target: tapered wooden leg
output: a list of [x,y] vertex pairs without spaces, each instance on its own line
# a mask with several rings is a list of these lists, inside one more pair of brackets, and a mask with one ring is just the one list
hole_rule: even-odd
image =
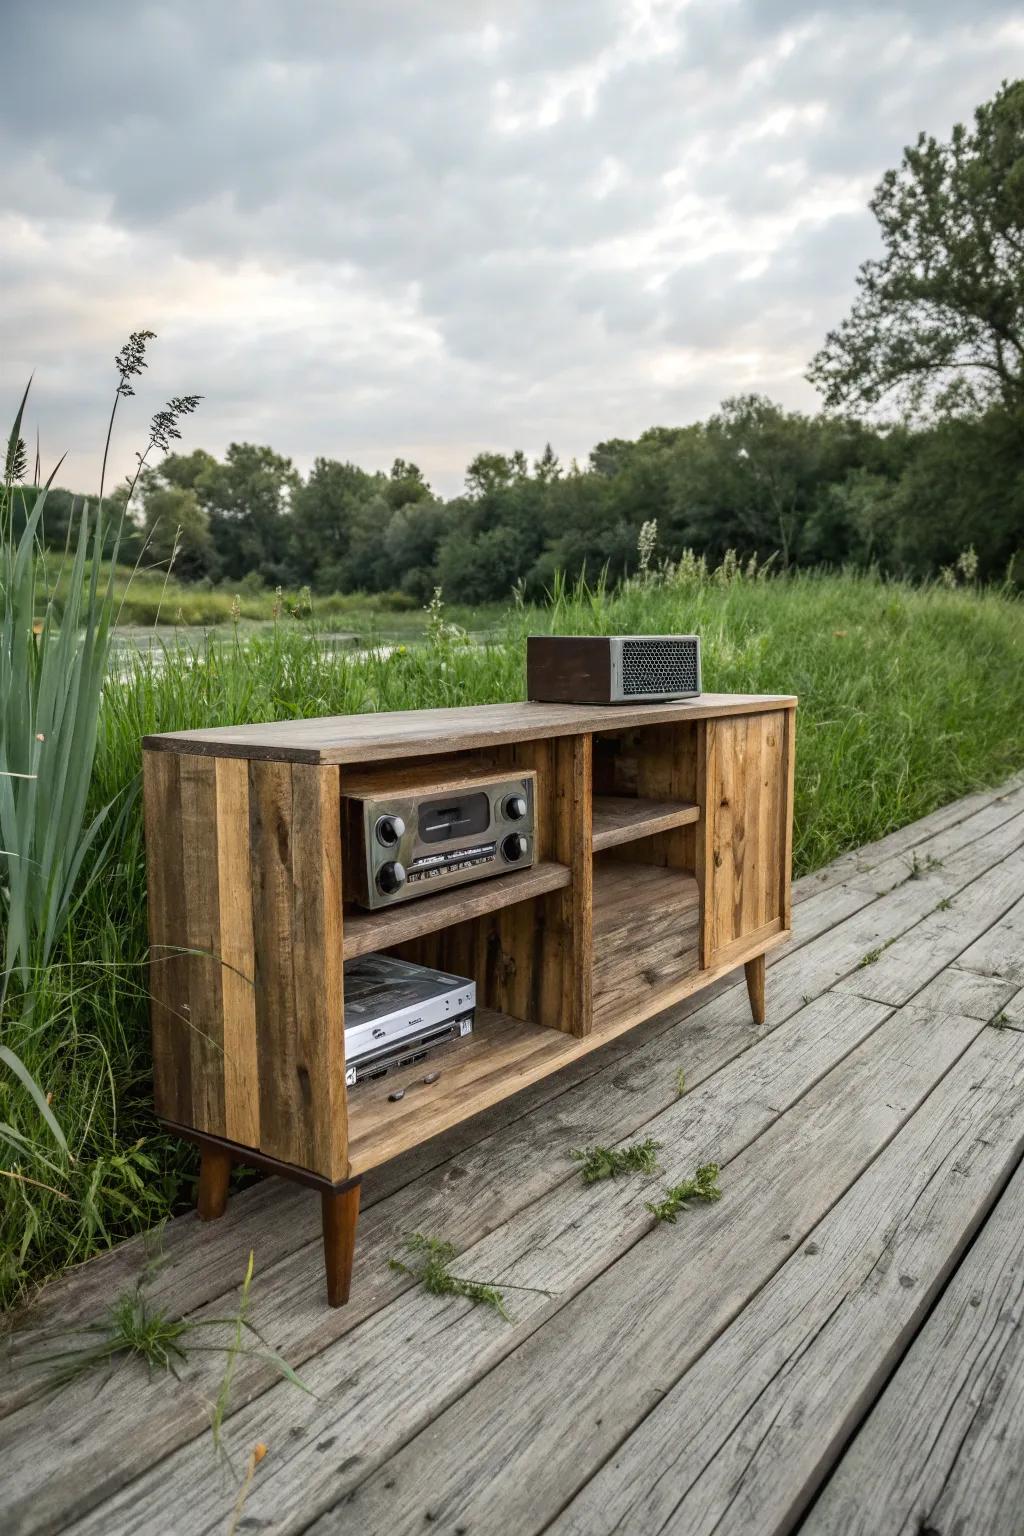
[[745,974],[753,1021],[757,1025],[764,1025],[766,1016],[765,1005],[765,956],[763,954],[745,963]]
[[321,1196],[324,1252],[329,1306],[336,1307],[344,1305],[349,1298],[360,1197],[360,1182],[339,1192],[323,1192]]
[[220,1148],[204,1147],[201,1152],[201,1158],[197,1204],[197,1213],[202,1220],[212,1220],[223,1216],[226,1207],[231,1163],[230,1153]]

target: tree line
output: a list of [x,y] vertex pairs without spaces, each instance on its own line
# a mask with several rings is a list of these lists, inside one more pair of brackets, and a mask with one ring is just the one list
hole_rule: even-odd
[[[917,577],[932,576],[972,545],[982,579],[1024,576],[1024,81],[1005,85],[944,143],[922,133],[871,199],[884,254],[860,267],[853,309],[811,362],[808,375],[824,395],[824,412],[791,412],[757,394],[730,398],[706,420],[598,443],[585,464],[561,464],[550,446],[531,463],[523,453],[480,453],[467,468],[463,494],[446,500],[436,496],[415,464],[397,458],[387,474],[328,457],[317,458],[306,478],[269,446],[233,443],[221,461],[201,450],[170,455],[142,476],[134,543],[190,581],[310,586],[314,591],[399,591],[419,602],[439,583],[454,601],[505,599],[516,586],[540,598],[559,569],[570,575],[621,577],[634,560],[640,526],[656,518],[660,552],[674,559],[688,546],[717,563],[728,549],[787,567],[854,564]],[[61,544],[72,498],[57,492],[47,530],[47,541]]]

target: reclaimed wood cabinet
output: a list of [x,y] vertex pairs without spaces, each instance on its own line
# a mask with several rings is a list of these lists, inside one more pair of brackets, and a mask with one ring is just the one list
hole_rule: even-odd
[[[201,1146],[198,1213],[208,1219],[223,1214],[231,1163],[245,1163],[310,1184],[321,1192],[328,1299],[335,1306],[348,1298],[361,1177],[365,1172],[508,1096],[743,964],[755,1023],[764,1022],[764,956],[789,933],[795,706],[792,696],[704,695],[686,703],[599,707],[531,703],[335,717],[149,736],[143,743],[155,1101],[162,1123]],[[341,787],[415,782],[480,767],[536,771],[536,863],[531,867],[370,912],[354,907],[342,859]],[[422,1064],[346,1089],[343,981],[344,959],[382,949],[476,979],[479,1016],[472,1036],[440,1046],[429,1062],[438,1080],[425,1085]]]

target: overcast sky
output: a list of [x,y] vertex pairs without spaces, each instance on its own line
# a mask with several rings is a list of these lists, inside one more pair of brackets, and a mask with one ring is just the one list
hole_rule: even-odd
[[698,418],[735,391],[760,390],[789,405],[814,408],[817,397],[802,376],[812,353],[849,307],[857,264],[877,249],[868,196],[921,128],[943,136],[1006,78],[1024,73],[1024,13],[1010,0],[800,3],[796,0],[480,0],[41,0],[17,7],[4,1],[0,232],[3,384],[8,418],[31,370],[45,461],[69,451],[61,482],[85,490],[95,483],[117,348],[132,328],[156,330],[148,376],[121,420],[115,469],[125,472],[152,410],[173,392],[205,395],[182,444],[221,452],[231,440],[266,441],[306,470],[317,453],[386,468],[397,454],[417,461],[441,492],[458,491],[466,462],[482,448],[585,456],[595,441]]

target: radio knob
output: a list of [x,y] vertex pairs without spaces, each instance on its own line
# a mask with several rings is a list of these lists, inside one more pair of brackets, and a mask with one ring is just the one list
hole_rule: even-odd
[[404,821],[399,815],[386,815],[379,818],[375,826],[375,833],[377,840],[382,846],[389,847],[398,843],[405,832],[406,828]]
[[511,795],[505,798],[502,808],[505,819],[513,821],[525,818],[528,811],[527,799],[520,795]]
[[406,870],[400,862],[390,861],[382,865],[377,876],[377,882],[383,894],[392,894],[399,890],[406,882]]
[[523,834],[517,833],[507,834],[501,845],[501,851],[504,859],[509,862],[518,862],[528,851],[528,840]]

